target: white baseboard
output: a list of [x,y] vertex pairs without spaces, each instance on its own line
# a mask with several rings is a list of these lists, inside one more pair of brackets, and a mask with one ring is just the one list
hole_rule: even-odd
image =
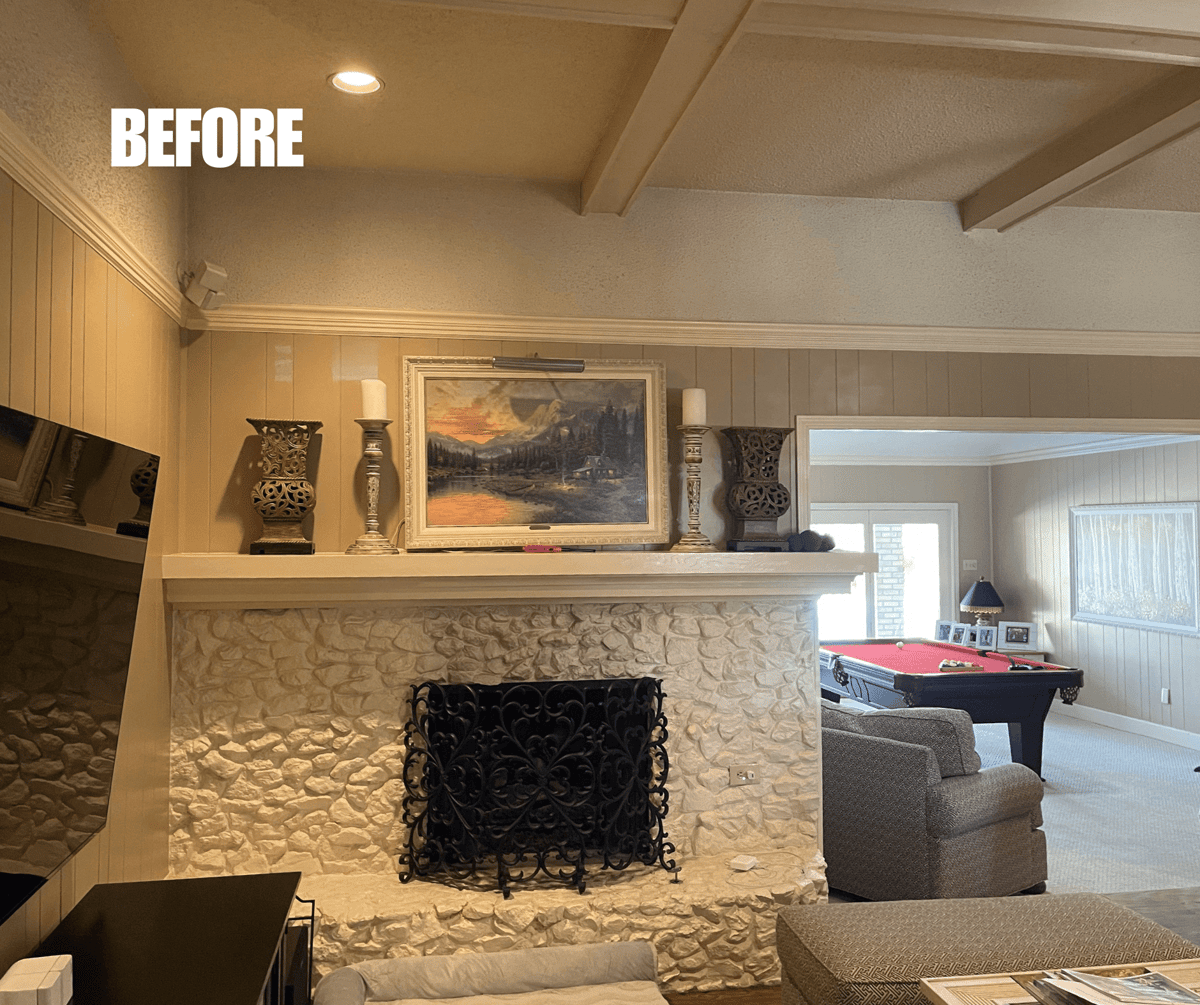
[[1163,741],[1191,749],[1200,750],[1200,734],[1097,709],[1076,704],[1068,705],[1056,702],[1052,708],[1052,713],[1082,720]]

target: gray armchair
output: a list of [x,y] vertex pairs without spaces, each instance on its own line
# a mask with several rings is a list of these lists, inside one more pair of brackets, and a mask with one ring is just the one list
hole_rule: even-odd
[[983,897],[1043,891],[1047,873],[1045,835],[1040,829],[1043,784],[1035,772],[1021,764],[1007,764],[981,770],[968,713],[954,709],[919,708],[860,712],[822,699],[823,829],[828,882],[832,888],[871,900]]

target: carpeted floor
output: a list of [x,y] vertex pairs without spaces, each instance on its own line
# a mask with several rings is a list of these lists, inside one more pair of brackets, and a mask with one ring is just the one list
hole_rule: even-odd
[[[1046,722],[1042,773],[1045,779],[1043,812],[1048,851],[1048,891],[1058,893],[1089,891],[1104,893],[1200,886],[1200,773],[1193,771],[1200,762],[1200,750],[1190,749],[1052,713]],[[976,724],[976,744],[985,767],[1010,761],[1005,724]]]

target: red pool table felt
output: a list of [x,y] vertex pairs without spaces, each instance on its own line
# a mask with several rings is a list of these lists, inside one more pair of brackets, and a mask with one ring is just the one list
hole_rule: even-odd
[[[1012,665],[1007,657],[996,654],[980,656],[977,649],[940,642],[908,642],[901,648],[892,643],[836,644],[821,644],[822,649],[847,656],[898,673],[912,675],[958,672],[979,674],[1009,671]],[[943,660],[955,660],[980,664],[984,670],[939,671],[939,663]],[[1040,669],[1047,664],[1026,660],[1019,656],[1014,656],[1015,663]]]

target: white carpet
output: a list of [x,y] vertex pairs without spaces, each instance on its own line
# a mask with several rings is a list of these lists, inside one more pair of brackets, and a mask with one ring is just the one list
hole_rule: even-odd
[[[1193,770],[1200,762],[1198,751],[1052,713],[1046,722],[1042,773],[1046,782],[1043,811],[1048,850],[1048,891],[1058,893],[1089,891],[1103,893],[1200,886],[1200,774]],[[985,767],[1010,761],[1006,724],[976,724],[976,745]]]

